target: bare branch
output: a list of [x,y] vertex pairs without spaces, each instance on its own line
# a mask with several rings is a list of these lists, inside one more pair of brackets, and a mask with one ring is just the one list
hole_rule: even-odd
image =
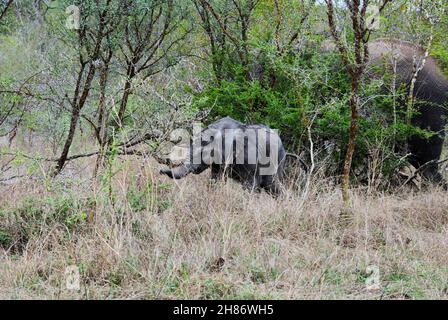
[[9,8],[12,5],[13,1],[14,0],[8,0],[0,12],[0,23],[1,21],[4,17],[5,17],[7,12]]

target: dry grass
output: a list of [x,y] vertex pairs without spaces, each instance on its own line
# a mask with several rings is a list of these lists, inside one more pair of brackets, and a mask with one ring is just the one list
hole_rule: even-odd
[[[234,299],[241,298],[268,299],[446,299],[448,295],[448,198],[446,192],[435,189],[420,193],[404,192],[398,195],[382,194],[367,195],[360,191],[352,191],[352,214],[342,219],[340,192],[334,187],[326,187],[323,182],[314,181],[312,189],[305,198],[303,192],[290,190],[276,200],[265,193],[251,194],[232,182],[209,185],[207,173],[175,182],[158,175],[159,166],[153,162],[129,158],[117,160],[111,181],[93,183],[86,178],[94,159],[78,161],[70,179],[50,180],[23,180],[14,184],[0,186],[0,298],[89,299],[125,298],[140,299]],[[67,291],[65,269],[75,264],[81,272],[81,287],[79,291]],[[368,266],[378,266],[382,288],[368,291],[366,284]]]

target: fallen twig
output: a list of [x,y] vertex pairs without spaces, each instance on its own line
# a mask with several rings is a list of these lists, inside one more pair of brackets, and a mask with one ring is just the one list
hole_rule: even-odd
[[432,160],[424,164],[417,169],[416,170],[413,175],[408,178],[402,185],[399,189],[400,190],[410,182],[414,180],[418,175],[420,172],[426,168],[431,165],[439,165],[443,163],[448,162],[448,157],[447,159],[439,160]]

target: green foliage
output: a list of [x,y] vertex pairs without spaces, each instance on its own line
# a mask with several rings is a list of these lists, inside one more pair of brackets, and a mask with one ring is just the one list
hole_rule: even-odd
[[13,251],[20,252],[26,245],[33,236],[38,236],[45,226],[63,226],[64,229],[70,232],[78,230],[84,226],[87,220],[88,213],[92,208],[93,203],[92,199],[77,199],[75,195],[59,195],[41,199],[34,197],[27,198],[23,200],[18,207],[0,209],[0,245],[7,250],[11,246]]
[[18,23],[14,17],[11,6],[10,5],[7,9],[6,5],[7,1],[1,1],[0,4],[0,13],[1,13],[5,12],[1,20],[0,21],[0,34],[5,34],[13,32],[17,27]]
[[[321,55],[317,52],[310,51],[296,57],[289,56],[262,61],[264,72],[261,78],[248,81],[240,76],[241,65],[229,66],[227,70],[235,70],[232,80],[224,80],[212,83],[206,90],[195,96],[193,106],[199,110],[211,109],[210,122],[225,115],[247,123],[263,123],[273,128],[278,129],[287,148],[294,151],[308,145],[309,141],[307,127],[311,125],[312,138],[317,149],[329,144],[334,146],[331,152],[338,173],[340,169],[345,153],[350,122],[350,110],[348,106],[350,91],[350,82],[346,71],[342,68],[338,56],[333,54]],[[357,150],[354,161],[354,168],[366,166],[366,160],[374,147],[379,147],[384,155],[383,173],[387,175],[394,173],[395,169],[402,164],[397,160],[402,157],[405,150],[397,150],[397,146],[403,146],[410,136],[417,135],[429,138],[431,133],[407,124],[404,110],[400,109],[398,101],[407,93],[403,90],[397,90],[395,99],[383,90],[384,84],[390,82],[390,76],[383,72],[381,79],[373,80],[365,79],[361,92],[362,103],[360,124],[357,139]]]
[[0,247],[7,248],[8,248],[12,245],[12,241],[13,241],[12,237],[8,232],[7,230],[1,230],[0,228]]
[[171,203],[167,200],[162,198],[157,195],[157,191],[170,188],[170,185],[160,185],[156,186],[151,182],[149,180],[145,186],[139,187],[135,181],[133,181],[127,191],[127,195],[126,195],[129,205],[133,212],[142,212],[149,209],[154,209],[158,211],[163,211],[170,207]]
[[225,281],[221,281],[213,279],[205,279],[201,287],[201,298],[206,299],[224,299],[226,298],[233,299],[235,295],[235,285],[231,283]]
[[[441,19],[440,23],[438,23],[437,27],[434,32],[434,41],[431,52],[432,56],[436,57],[440,66],[441,66],[445,74],[448,78],[448,40],[447,36],[448,28],[448,16],[445,14]],[[448,7],[445,9],[448,10]]]
[[[0,129],[2,135],[20,118],[20,127],[49,139],[54,153],[58,153],[68,129],[78,73],[83,61],[85,65],[83,80],[92,64],[97,68],[77,127],[93,135],[98,128],[98,113],[100,61],[111,49],[112,56],[105,93],[107,109],[106,135],[113,143],[107,154],[110,158],[103,181],[113,196],[110,178],[114,173],[109,169],[118,152],[118,144],[131,136],[157,131],[176,114],[179,124],[194,117],[197,111],[212,109],[208,122],[227,115],[244,122],[265,124],[279,130],[288,151],[307,154],[311,138],[317,151],[326,150],[316,156],[332,158],[332,174],[339,174],[346,147],[350,117],[348,105],[351,80],[336,54],[322,55],[319,49],[322,40],[329,40],[325,3],[310,1],[259,1],[252,9],[249,1],[210,1],[221,21],[205,8],[202,1],[187,2],[178,0],[98,1],[58,0],[49,2],[39,11],[28,0],[7,14],[0,29],[0,89],[18,89],[23,81],[33,75],[22,91],[32,93],[33,97],[4,94],[0,95],[0,115],[8,113],[8,119]],[[382,84],[390,80],[385,73],[380,80],[371,81],[365,80],[362,87],[360,128],[357,143],[354,167],[363,168],[373,149],[378,147],[386,160],[382,169],[388,174],[393,172],[404,152],[397,147],[404,145],[408,137],[415,134],[429,138],[430,133],[409,126],[404,120],[406,116],[397,106],[397,102],[381,90]],[[438,7],[432,8],[430,1],[424,4],[434,16],[443,16],[433,28],[420,10],[413,10],[413,3],[389,4],[381,21],[381,30],[376,30],[371,37],[393,36],[422,45],[427,44],[430,32],[435,33],[432,51],[448,75],[448,19]],[[144,22],[160,11],[160,18],[150,29],[159,36],[170,21],[172,30],[164,41],[154,43],[155,51],[148,50],[141,58],[156,62],[133,80],[134,87],[125,108],[122,130],[115,130],[118,107],[122,100],[123,84],[127,73],[126,62],[144,41]],[[80,8],[80,32],[66,26],[70,13],[65,11],[71,4]],[[349,40],[353,38],[351,24],[342,14],[343,8],[337,8],[341,14],[340,26]],[[142,193],[130,194],[133,209],[144,210],[139,205]],[[95,54],[96,40],[103,31],[108,36],[101,40],[99,53]],[[101,30],[101,13],[107,7],[106,30]],[[240,14],[249,18],[243,28]],[[79,134],[77,130],[73,147],[77,147]],[[84,41],[78,38],[85,33]],[[191,95],[194,100],[190,109]]]

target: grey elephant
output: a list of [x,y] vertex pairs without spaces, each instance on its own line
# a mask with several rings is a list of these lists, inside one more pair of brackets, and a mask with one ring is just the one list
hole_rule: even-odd
[[246,125],[229,117],[225,117],[211,124],[201,131],[200,136],[194,137],[190,143],[189,157],[183,164],[172,169],[168,168],[162,169],[160,173],[175,179],[182,179],[191,173],[199,174],[211,167],[212,180],[222,177],[229,177],[241,183],[247,188],[253,190],[264,190],[270,193],[278,193],[280,189],[280,182],[283,177],[284,165],[287,154],[279,136],[275,131],[264,125]]
[[[378,39],[369,44],[369,56],[367,76],[374,79],[382,75],[381,70],[391,73],[396,72],[396,88],[405,87],[409,93],[411,89],[411,83],[415,81],[414,85],[413,96],[416,100],[415,106],[416,112],[411,118],[413,126],[436,133],[429,138],[413,135],[408,142],[408,150],[411,154],[410,163],[419,170],[423,177],[432,182],[446,184],[438,166],[444,143],[448,101],[448,79],[438,64],[437,60],[431,56],[427,56],[426,50],[412,43],[396,39]],[[323,53],[331,52],[336,50],[335,44],[331,42],[325,42],[321,49]],[[408,102],[405,98],[401,103],[402,110],[407,110]],[[387,92],[390,88],[382,88]],[[422,69],[416,74],[418,68]]]

